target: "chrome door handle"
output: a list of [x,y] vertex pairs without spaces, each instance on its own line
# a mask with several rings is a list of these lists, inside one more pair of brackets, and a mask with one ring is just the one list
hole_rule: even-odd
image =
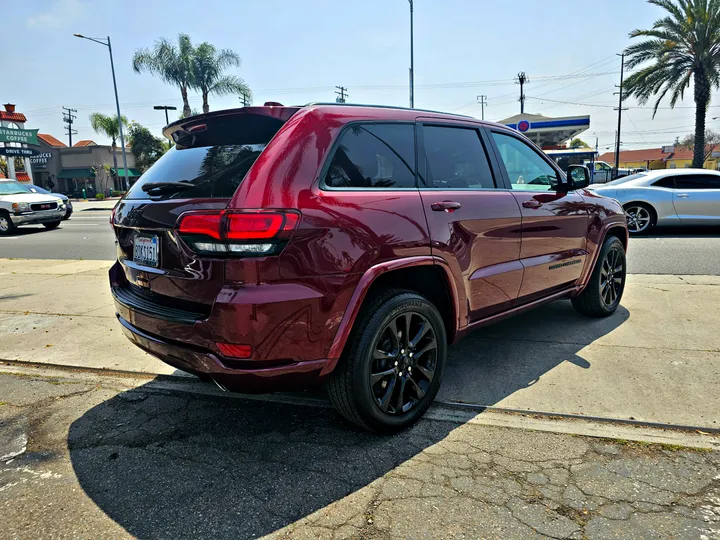
[[542,206],[542,202],[535,200],[529,200],[523,202],[522,205],[524,208],[533,209],[537,209],[541,207]]
[[461,204],[459,202],[451,201],[442,201],[440,202],[436,202],[431,204],[431,209],[434,211],[438,211],[453,212],[461,208]]
[[690,195],[686,194],[682,193],[684,194],[677,194],[676,196],[679,198],[688,198],[689,196]]

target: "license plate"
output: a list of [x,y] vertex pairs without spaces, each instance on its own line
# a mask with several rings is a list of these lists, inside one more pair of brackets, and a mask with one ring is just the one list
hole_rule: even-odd
[[159,238],[156,236],[146,236],[136,235],[134,241],[134,254],[133,259],[136,263],[147,266],[158,267],[159,263]]

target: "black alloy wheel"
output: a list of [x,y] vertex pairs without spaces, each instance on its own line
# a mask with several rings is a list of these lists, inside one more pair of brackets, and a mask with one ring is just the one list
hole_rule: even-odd
[[437,363],[437,338],[430,322],[421,313],[410,311],[401,314],[394,318],[382,329],[373,349],[373,357],[369,379],[370,388],[378,407],[385,413],[394,415],[408,413],[424,397],[433,381]]

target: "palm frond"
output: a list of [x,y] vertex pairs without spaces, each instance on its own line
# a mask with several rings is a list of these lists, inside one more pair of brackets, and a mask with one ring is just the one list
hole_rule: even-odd
[[253,98],[250,88],[241,78],[233,76],[224,76],[218,80],[207,90],[211,93],[217,95],[226,95],[230,94],[245,95],[249,99]]

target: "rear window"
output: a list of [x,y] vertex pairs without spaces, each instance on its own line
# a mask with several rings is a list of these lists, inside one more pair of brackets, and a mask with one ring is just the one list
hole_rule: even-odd
[[[285,123],[286,119],[255,113],[226,114],[218,117],[198,117],[189,120],[183,129],[192,129],[192,134],[182,139],[150,168],[142,176],[129,190],[127,199],[150,199],[154,200],[196,198],[231,198],[249,170],[270,141]],[[191,183],[193,187],[175,190],[169,189],[153,192],[152,197],[141,188],[151,182],[176,182]]]
[[151,199],[150,195],[143,190],[142,186],[149,182],[172,182],[187,181],[193,183],[194,187],[173,192],[165,192],[157,196],[153,195],[152,199],[191,198],[231,198],[245,176],[267,144],[246,144],[244,145],[219,145],[180,149],[172,148],[151,167],[142,176],[130,189],[127,195],[127,199]]

